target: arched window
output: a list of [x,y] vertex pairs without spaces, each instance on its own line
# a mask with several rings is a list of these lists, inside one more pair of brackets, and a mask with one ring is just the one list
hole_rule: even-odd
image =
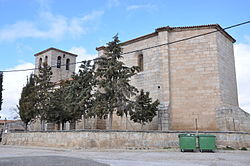
[[140,54],[138,56],[138,63],[139,71],[143,71],[144,69],[143,56],[144,55]]
[[42,58],[39,59],[39,63],[38,67],[41,68],[42,66]]
[[66,70],[69,70],[70,60],[71,59],[66,59]]
[[61,68],[61,56],[58,56],[57,59],[57,68]]
[[48,56],[45,56],[45,63],[48,64]]

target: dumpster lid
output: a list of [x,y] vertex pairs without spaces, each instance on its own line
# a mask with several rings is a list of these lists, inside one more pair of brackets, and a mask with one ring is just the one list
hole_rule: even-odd
[[217,137],[215,135],[203,134],[197,136],[201,137]]
[[180,134],[177,136],[181,137],[185,137],[186,136],[187,137],[192,136],[192,137],[196,135],[194,134],[186,133],[184,134]]

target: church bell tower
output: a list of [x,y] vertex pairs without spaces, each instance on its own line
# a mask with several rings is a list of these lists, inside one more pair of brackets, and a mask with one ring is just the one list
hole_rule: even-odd
[[51,81],[53,82],[57,82],[71,78],[72,74],[75,72],[76,60],[77,55],[69,52],[64,51],[59,49],[53,48],[49,48],[45,50],[35,54],[35,65],[36,71],[35,69],[35,74],[38,74],[38,68],[42,66],[42,64],[46,62],[48,65],[52,67],[52,77]]

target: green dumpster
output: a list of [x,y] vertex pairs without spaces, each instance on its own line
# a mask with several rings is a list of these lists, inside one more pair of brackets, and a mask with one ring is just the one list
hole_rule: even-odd
[[206,151],[214,151],[216,148],[216,136],[212,135],[198,135],[197,138],[198,136],[198,141],[199,149],[201,152]]
[[178,135],[179,139],[179,145],[180,149],[182,152],[187,151],[195,151],[196,149],[196,136],[193,134],[180,134]]

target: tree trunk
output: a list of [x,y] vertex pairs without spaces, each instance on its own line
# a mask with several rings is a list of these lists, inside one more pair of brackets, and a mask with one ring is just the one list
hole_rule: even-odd
[[62,131],[63,129],[63,122],[60,122],[59,125],[59,130]]
[[86,122],[85,115],[82,115],[83,125],[83,129],[87,128],[86,127]]
[[28,123],[25,123],[25,131],[29,130],[28,129]]
[[44,131],[44,120],[41,120],[41,131]]
[[141,121],[141,130],[143,130],[143,123]]
[[65,130],[65,122],[63,122],[65,121],[61,122],[62,128],[62,130]]
[[76,130],[77,129],[77,125],[78,123],[76,119],[74,126],[75,125],[74,129]]
[[113,112],[110,112],[109,117],[109,130],[112,130],[112,124],[113,116]]
[[125,128],[127,131],[127,125],[128,127],[127,123],[128,119],[127,118],[127,113],[126,115],[125,124]]

